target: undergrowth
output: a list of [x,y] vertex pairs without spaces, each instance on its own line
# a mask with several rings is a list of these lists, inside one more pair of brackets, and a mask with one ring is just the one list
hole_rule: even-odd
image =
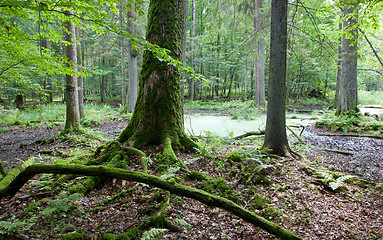
[[359,113],[354,113],[354,112],[342,114],[339,116],[337,116],[332,112],[325,115],[325,117],[315,123],[316,126],[322,128],[326,128],[331,131],[335,131],[350,132],[362,133],[366,132],[374,134],[383,134],[383,122],[375,120],[373,117],[363,116]]

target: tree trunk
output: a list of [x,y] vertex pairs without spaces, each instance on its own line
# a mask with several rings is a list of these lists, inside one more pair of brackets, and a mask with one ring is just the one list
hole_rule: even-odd
[[271,153],[281,156],[286,155],[287,150],[291,150],[289,148],[286,131],[285,100],[286,102],[286,63],[287,41],[287,12],[288,0],[272,0],[271,15],[271,29],[270,52],[270,75],[268,89],[268,96],[267,115],[265,136],[263,148],[270,150]]
[[344,15],[345,19],[343,23],[343,30],[348,32],[352,36],[351,39],[345,36],[346,34],[343,37],[342,56],[342,60],[341,79],[339,89],[339,96],[337,110],[337,116],[343,112],[358,111],[357,106],[358,101],[357,88],[357,49],[358,31],[355,27],[358,20],[357,9],[358,3],[348,4],[344,6]]
[[[191,38],[190,42],[191,46],[191,66],[194,70],[195,51],[194,50],[195,44],[194,40],[195,36],[196,10],[196,0],[192,0],[192,19],[191,33]],[[189,86],[189,96],[190,100],[194,100],[195,98],[195,80],[191,78],[189,81],[190,81]]]
[[376,75],[376,80],[375,91],[379,91],[380,89],[381,79],[381,75],[379,74]]
[[[182,52],[181,57],[183,66],[186,66],[186,53],[187,37],[187,33],[188,13],[188,0],[183,0],[183,9],[184,19],[182,33],[182,42],[181,40]],[[182,106],[184,103],[184,97],[185,93],[184,92],[185,82],[186,84],[185,74],[183,73],[181,73],[181,96]]]
[[[104,73],[102,76],[101,74],[100,90],[100,99],[101,103],[105,103],[106,101],[106,86],[107,88],[106,80],[107,82],[106,76]],[[105,66],[105,56],[103,56],[102,59],[102,64],[104,68]]]
[[264,14],[262,11],[263,4],[263,0],[253,0],[253,6],[255,14],[254,21],[254,33],[256,37],[255,46],[255,102],[256,106],[260,106],[265,104],[265,61],[264,38]]
[[[198,146],[184,133],[183,116],[183,109],[180,96],[180,73],[177,68],[159,60],[149,51],[145,51],[144,53],[138,99],[132,118],[117,140],[122,143],[126,142],[134,146],[151,145],[159,145],[164,144],[164,152],[165,150],[165,145],[170,146],[184,147],[189,150]],[[148,24],[146,38],[151,43],[170,50],[169,54],[175,59],[180,60],[181,54],[181,45],[183,22],[184,18],[183,13],[183,0],[177,0],[157,1],[151,0],[149,7]]]
[[[65,126],[63,131],[68,132],[79,131],[80,127],[80,120],[78,98],[78,89],[77,78],[75,74],[77,71],[77,59],[76,38],[75,40],[76,33],[74,24],[69,19],[65,22],[66,30],[67,30],[65,34],[65,40],[70,43],[66,48],[65,52],[69,62],[67,66],[68,68],[72,68],[73,74],[66,74],[66,90],[65,94],[66,106],[66,121]],[[71,14],[67,14],[68,17]]]
[[[121,90],[122,102],[122,106],[125,106],[126,104],[126,87],[125,68],[125,53],[124,36],[121,36],[120,39],[120,44],[121,58],[121,62],[120,66],[121,70]],[[122,14],[124,10],[123,3],[123,1],[120,1],[119,17],[120,23],[120,27],[122,30],[124,21],[123,17],[123,14]]]
[[[136,104],[137,99],[138,85],[138,80],[137,59],[139,52],[132,48],[132,45],[130,40],[128,40],[128,55],[129,77],[129,93],[128,104],[129,112],[133,112]],[[131,3],[132,8],[129,10],[128,15],[128,21],[127,19],[129,33],[134,34],[135,34],[134,26],[135,16],[136,15],[135,10],[135,2]]]
[[[79,113],[80,119],[84,117],[84,91],[83,76],[78,76],[78,95],[79,109]],[[82,47],[80,43],[80,28],[78,27],[76,27],[76,31],[77,49],[76,54],[77,52],[77,59],[78,71],[81,71],[81,69],[83,66],[83,55],[82,50],[81,52]]]
[[[342,57],[342,37],[341,35],[338,39],[338,55],[337,68],[336,85],[335,98],[333,107],[336,108],[338,103],[339,97],[339,92],[341,79],[341,75]],[[340,33],[342,30],[342,23],[340,20],[338,29]]]

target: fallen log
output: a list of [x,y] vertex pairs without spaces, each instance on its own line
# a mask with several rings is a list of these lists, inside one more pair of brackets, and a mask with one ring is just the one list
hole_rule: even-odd
[[166,190],[173,194],[180,196],[188,197],[199,201],[211,207],[217,207],[229,212],[246,221],[265,230],[270,233],[282,239],[301,239],[300,237],[276,224],[265,219],[247,210],[230,200],[217,196],[213,195],[201,190],[166,180],[156,176],[140,172],[103,166],[68,165],[66,164],[34,164],[22,169],[19,167],[11,170],[0,183],[0,198],[7,196],[14,196],[28,180],[38,174],[46,173],[61,174],[73,174],[91,176],[98,176],[118,178],[136,182],[143,183]]

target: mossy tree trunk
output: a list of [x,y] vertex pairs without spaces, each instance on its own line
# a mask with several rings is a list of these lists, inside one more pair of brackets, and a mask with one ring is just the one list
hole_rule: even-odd
[[[138,98],[132,118],[128,125],[122,132],[117,140],[122,143],[127,143],[134,146],[151,145],[160,145],[166,143],[167,146],[170,140],[170,146],[191,149],[198,146],[184,133],[183,116],[183,108],[180,95],[180,73],[175,67],[157,59],[149,50],[144,52]],[[183,0],[157,0],[150,2],[149,9],[147,33],[146,39],[150,42],[158,45],[163,48],[170,50],[169,54],[175,59],[179,60],[181,56],[181,44],[183,23],[184,19],[183,12]]]
[[288,4],[287,0],[272,0],[271,17],[271,30],[270,53],[270,74],[268,88],[268,94],[267,117],[265,136],[263,148],[270,150],[270,152],[281,156],[286,155],[287,151],[290,150],[288,143],[286,131],[286,118],[285,114],[286,94],[286,62],[287,40],[287,8]]

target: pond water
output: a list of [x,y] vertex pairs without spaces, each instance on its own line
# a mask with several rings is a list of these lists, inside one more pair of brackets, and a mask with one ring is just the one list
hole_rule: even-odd
[[[206,132],[210,132],[214,135],[225,137],[231,134],[235,136],[248,132],[253,131],[264,130],[266,125],[266,115],[264,114],[258,116],[252,120],[246,120],[234,119],[229,116],[216,115],[196,114],[185,114],[184,119],[185,130],[187,134],[196,136],[201,135],[206,135]],[[312,115],[306,114],[298,114],[288,113],[286,117],[287,117],[287,125],[305,125],[313,124],[315,120]]]
[[363,106],[359,108],[363,116],[364,115],[366,114],[364,113],[369,113],[372,117],[372,115],[376,115],[378,116],[382,114],[383,114],[383,106],[379,105],[371,105],[367,106]]

